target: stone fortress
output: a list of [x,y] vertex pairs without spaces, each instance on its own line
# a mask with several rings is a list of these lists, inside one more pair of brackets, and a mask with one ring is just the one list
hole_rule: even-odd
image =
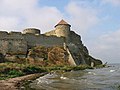
[[82,44],[81,37],[81,36],[77,34],[73,31],[71,31],[70,27],[72,26],[63,20],[61,20],[56,26],[55,24],[55,29],[50,31],[43,34],[41,34],[39,29],[32,28],[24,29],[22,33],[20,32],[9,32],[9,33],[5,31],[0,31],[0,53],[4,54],[2,55],[7,55],[11,54],[16,55],[20,57],[26,57],[26,55],[29,49],[36,46],[41,46],[48,47],[59,46],[64,47],[64,49],[68,52],[69,56],[69,63],[74,66],[82,64],[87,64],[91,65],[91,61],[92,62],[95,64],[98,62],[96,61],[100,62],[100,60],[97,60],[93,58],[90,56],[88,51],[86,47]]

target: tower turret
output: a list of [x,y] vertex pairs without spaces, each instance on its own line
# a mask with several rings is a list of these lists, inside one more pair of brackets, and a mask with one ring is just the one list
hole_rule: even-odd
[[39,35],[40,34],[40,30],[35,28],[28,28],[22,31],[24,32],[22,33],[27,34],[34,34]]
[[67,41],[69,41],[70,31],[70,29],[71,25],[67,23],[67,22],[62,19],[55,27],[55,30],[56,36],[61,37],[65,37]]

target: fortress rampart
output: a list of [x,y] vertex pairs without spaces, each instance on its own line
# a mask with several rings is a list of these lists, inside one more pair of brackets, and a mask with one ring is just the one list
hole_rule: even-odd
[[72,26],[63,20],[61,20],[56,26],[55,24],[55,29],[51,31],[44,33],[46,34],[41,34],[39,29],[31,28],[29,28],[22,31],[24,32],[14,32],[14,31],[7,33],[9,32],[4,31],[0,31],[0,53],[3,53],[4,55],[11,54],[18,55],[22,55],[26,56],[26,54],[30,48],[37,46],[51,47],[55,46],[59,46],[64,47],[69,54],[69,59],[70,63],[73,63],[70,65],[78,65],[82,63],[85,63],[84,57],[81,53],[87,54],[88,55],[89,53],[86,47],[82,44],[81,37],[81,36],[77,34],[73,31],[71,31],[70,27]]

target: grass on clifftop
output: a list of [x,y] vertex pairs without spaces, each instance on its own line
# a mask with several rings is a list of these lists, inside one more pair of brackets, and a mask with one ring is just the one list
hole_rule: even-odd
[[24,64],[12,63],[0,63],[0,80],[10,78],[12,78],[25,75],[29,74],[38,73],[47,72],[45,70],[40,68],[37,66],[33,66],[28,64]]
[[89,69],[93,69],[93,68],[87,65],[81,65],[72,67],[74,66],[57,66],[43,67],[37,66],[26,64],[11,63],[0,63],[0,80],[11,78],[17,77],[30,74],[36,73],[49,72],[58,70],[63,71],[79,70]]

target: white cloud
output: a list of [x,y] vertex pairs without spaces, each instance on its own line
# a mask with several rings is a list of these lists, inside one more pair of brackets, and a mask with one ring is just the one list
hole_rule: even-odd
[[86,30],[91,30],[89,29],[96,25],[100,22],[100,20],[97,15],[99,12],[99,11],[89,6],[83,6],[79,4],[82,2],[76,1],[77,2],[73,1],[71,2],[70,2],[66,8],[66,10],[68,13],[70,17],[70,19],[69,20],[74,27],[72,27],[76,29],[77,31],[78,29],[81,30],[77,32],[82,33],[88,31]]
[[51,29],[55,24],[55,23],[59,21],[63,16],[59,10],[55,7],[45,7],[47,6],[41,7],[39,6],[38,3],[39,0],[1,0],[0,5],[1,6],[0,11],[0,27],[3,29],[19,29],[21,31],[22,31],[21,29],[25,29],[27,27],[35,27],[41,29],[42,32],[44,32]]
[[0,18],[5,18],[1,20],[0,21],[0,27],[4,29],[17,29],[21,31],[26,28],[29,27],[34,27],[38,28],[43,32],[45,32],[53,28],[56,23],[61,19],[64,18],[69,21],[69,22],[73,27],[74,30],[79,30],[77,29],[81,30],[76,32],[81,33],[85,32],[97,24],[101,20],[97,17],[98,11],[93,8],[89,7],[82,7],[82,6],[78,4],[82,2],[76,1],[70,1],[66,7],[66,11],[65,12],[61,12],[55,7],[50,7],[45,6],[41,7],[38,3],[39,0],[1,0],[0,3],[1,8],[0,9]]
[[109,3],[115,6],[119,6],[120,4],[120,0],[102,0],[102,1],[104,4]]
[[46,30],[50,30],[53,26],[54,28],[55,23],[59,21],[62,17],[62,15],[59,10],[56,9],[58,8],[52,7],[43,7],[43,8],[36,10],[34,10],[32,15],[29,15],[26,17],[27,21],[27,25],[29,26],[33,26],[37,27],[41,26],[41,29]]
[[116,31],[105,35],[103,35],[97,39],[95,40],[97,41],[92,41],[96,43],[94,43],[90,46],[92,54],[95,56],[100,58],[103,59],[104,63],[106,61],[114,63],[114,62],[118,62],[118,61],[120,58],[120,29]]
[[14,17],[0,17],[0,29],[4,30],[5,29],[10,30],[11,28],[11,30],[17,26],[19,22],[18,18]]

